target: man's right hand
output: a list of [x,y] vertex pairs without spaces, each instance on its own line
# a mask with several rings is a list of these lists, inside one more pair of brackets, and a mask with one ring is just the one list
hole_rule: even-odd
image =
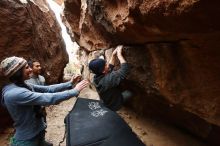
[[117,49],[117,56],[121,64],[122,63],[126,63],[126,61],[124,57],[123,56],[123,45],[118,45],[116,49]]
[[116,47],[117,53],[117,55],[120,56],[122,55],[123,49],[123,45],[119,45]]
[[116,49],[112,52],[112,56],[115,56],[117,53],[117,49]]
[[109,61],[109,65],[110,64],[114,65],[115,63],[115,61],[117,53],[117,49],[115,49],[112,53],[111,57]]

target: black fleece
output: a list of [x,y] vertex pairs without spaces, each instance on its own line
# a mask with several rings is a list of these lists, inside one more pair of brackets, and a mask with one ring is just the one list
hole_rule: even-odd
[[93,81],[97,91],[101,99],[107,107],[114,111],[115,111],[119,110],[122,105],[123,101],[122,95],[120,90],[119,87],[118,87],[121,82],[121,81],[125,79],[129,72],[129,67],[128,63],[122,63],[120,69],[116,70],[118,71],[113,71],[114,66],[110,64],[110,71],[108,74],[96,75],[95,74],[94,79]]

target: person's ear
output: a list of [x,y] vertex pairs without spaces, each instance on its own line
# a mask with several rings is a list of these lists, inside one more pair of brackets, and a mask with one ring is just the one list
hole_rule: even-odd
[[107,63],[104,67],[103,71],[102,72],[102,73],[106,73],[107,68],[106,70],[107,66],[108,67]]

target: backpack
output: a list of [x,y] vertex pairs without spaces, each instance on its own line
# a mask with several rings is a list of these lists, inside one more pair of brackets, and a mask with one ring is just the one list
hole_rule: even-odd
[[69,146],[145,146],[138,138],[135,133],[133,133],[131,129],[128,125],[117,113],[112,111],[104,106],[100,101],[89,99],[82,98],[78,98],[73,109],[69,112],[65,118],[66,130],[66,145]]

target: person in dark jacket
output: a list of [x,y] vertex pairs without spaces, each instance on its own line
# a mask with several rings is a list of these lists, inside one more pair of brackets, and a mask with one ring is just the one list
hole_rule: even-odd
[[[127,91],[121,92],[120,87],[119,89],[119,84],[125,79],[129,72],[129,66],[122,54],[123,46],[119,44],[113,52],[109,62],[108,64],[104,59],[94,59],[89,62],[89,68],[95,75],[93,81],[94,84],[99,95],[105,106],[114,111],[115,111],[119,110],[127,98],[131,97],[131,92]],[[113,70],[116,59],[116,57],[117,57],[120,63],[120,69],[119,69],[115,71]]]

